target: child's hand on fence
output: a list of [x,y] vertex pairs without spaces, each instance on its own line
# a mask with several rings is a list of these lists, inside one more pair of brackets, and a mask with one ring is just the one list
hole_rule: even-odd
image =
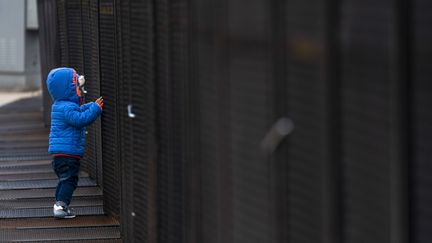
[[95,102],[97,105],[98,103],[98,105],[101,109],[102,111],[103,109],[103,105],[104,105],[103,101],[103,97],[99,97]]

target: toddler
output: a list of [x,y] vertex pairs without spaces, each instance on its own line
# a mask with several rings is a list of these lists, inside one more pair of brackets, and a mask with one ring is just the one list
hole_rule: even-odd
[[83,104],[83,88],[85,81],[84,77],[78,75],[73,68],[55,68],[48,74],[47,83],[48,90],[53,100],[51,115],[51,126],[49,138],[49,148],[48,152],[53,156],[52,166],[59,180],[55,194],[55,203],[53,207],[53,213],[55,218],[73,218],[76,216],[69,207],[72,195],[77,186],[80,166],[80,160],[84,154],[85,142],[85,127],[91,124],[101,115],[103,108],[103,98],[101,97],[94,102]]

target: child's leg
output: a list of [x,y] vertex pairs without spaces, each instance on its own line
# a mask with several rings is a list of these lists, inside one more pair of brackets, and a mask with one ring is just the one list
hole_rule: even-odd
[[68,205],[69,205],[74,191],[77,187],[80,163],[79,159],[70,157],[62,157],[58,156],[54,158],[53,167],[59,179],[59,181],[56,190],[56,201],[61,201]]

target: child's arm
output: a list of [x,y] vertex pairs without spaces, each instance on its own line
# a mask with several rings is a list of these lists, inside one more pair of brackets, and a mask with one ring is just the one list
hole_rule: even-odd
[[80,107],[76,105],[68,105],[64,107],[64,115],[66,122],[70,125],[75,127],[80,128],[87,126],[94,122],[102,112],[102,110],[100,106],[94,102],[90,102],[87,109],[86,109],[82,111]]
[[82,112],[88,109],[92,104],[93,103],[95,102],[89,102],[85,104],[84,103],[81,107],[80,105],[80,111]]
[[81,106],[80,107],[80,111],[82,112],[86,110],[94,103],[96,103],[103,111],[103,97],[99,97],[95,102],[89,102]]

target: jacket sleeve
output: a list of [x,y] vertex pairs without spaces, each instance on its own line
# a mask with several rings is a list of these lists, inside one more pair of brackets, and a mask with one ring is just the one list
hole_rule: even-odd
[[81,110],[79,106],[75,105],[68,105],[64,107],[64,115],[66,123],[74,127],[78,128],[82,128],[89,125],[95,121],[102,112],[102,111],[96,103],[92,102],[90,102],[87,109]]
[[90,108],[88,107],[91,107],[93,102],[89,102],[85,104],[84,103],[81,107],[80,105],[80,111],[82,112]]

